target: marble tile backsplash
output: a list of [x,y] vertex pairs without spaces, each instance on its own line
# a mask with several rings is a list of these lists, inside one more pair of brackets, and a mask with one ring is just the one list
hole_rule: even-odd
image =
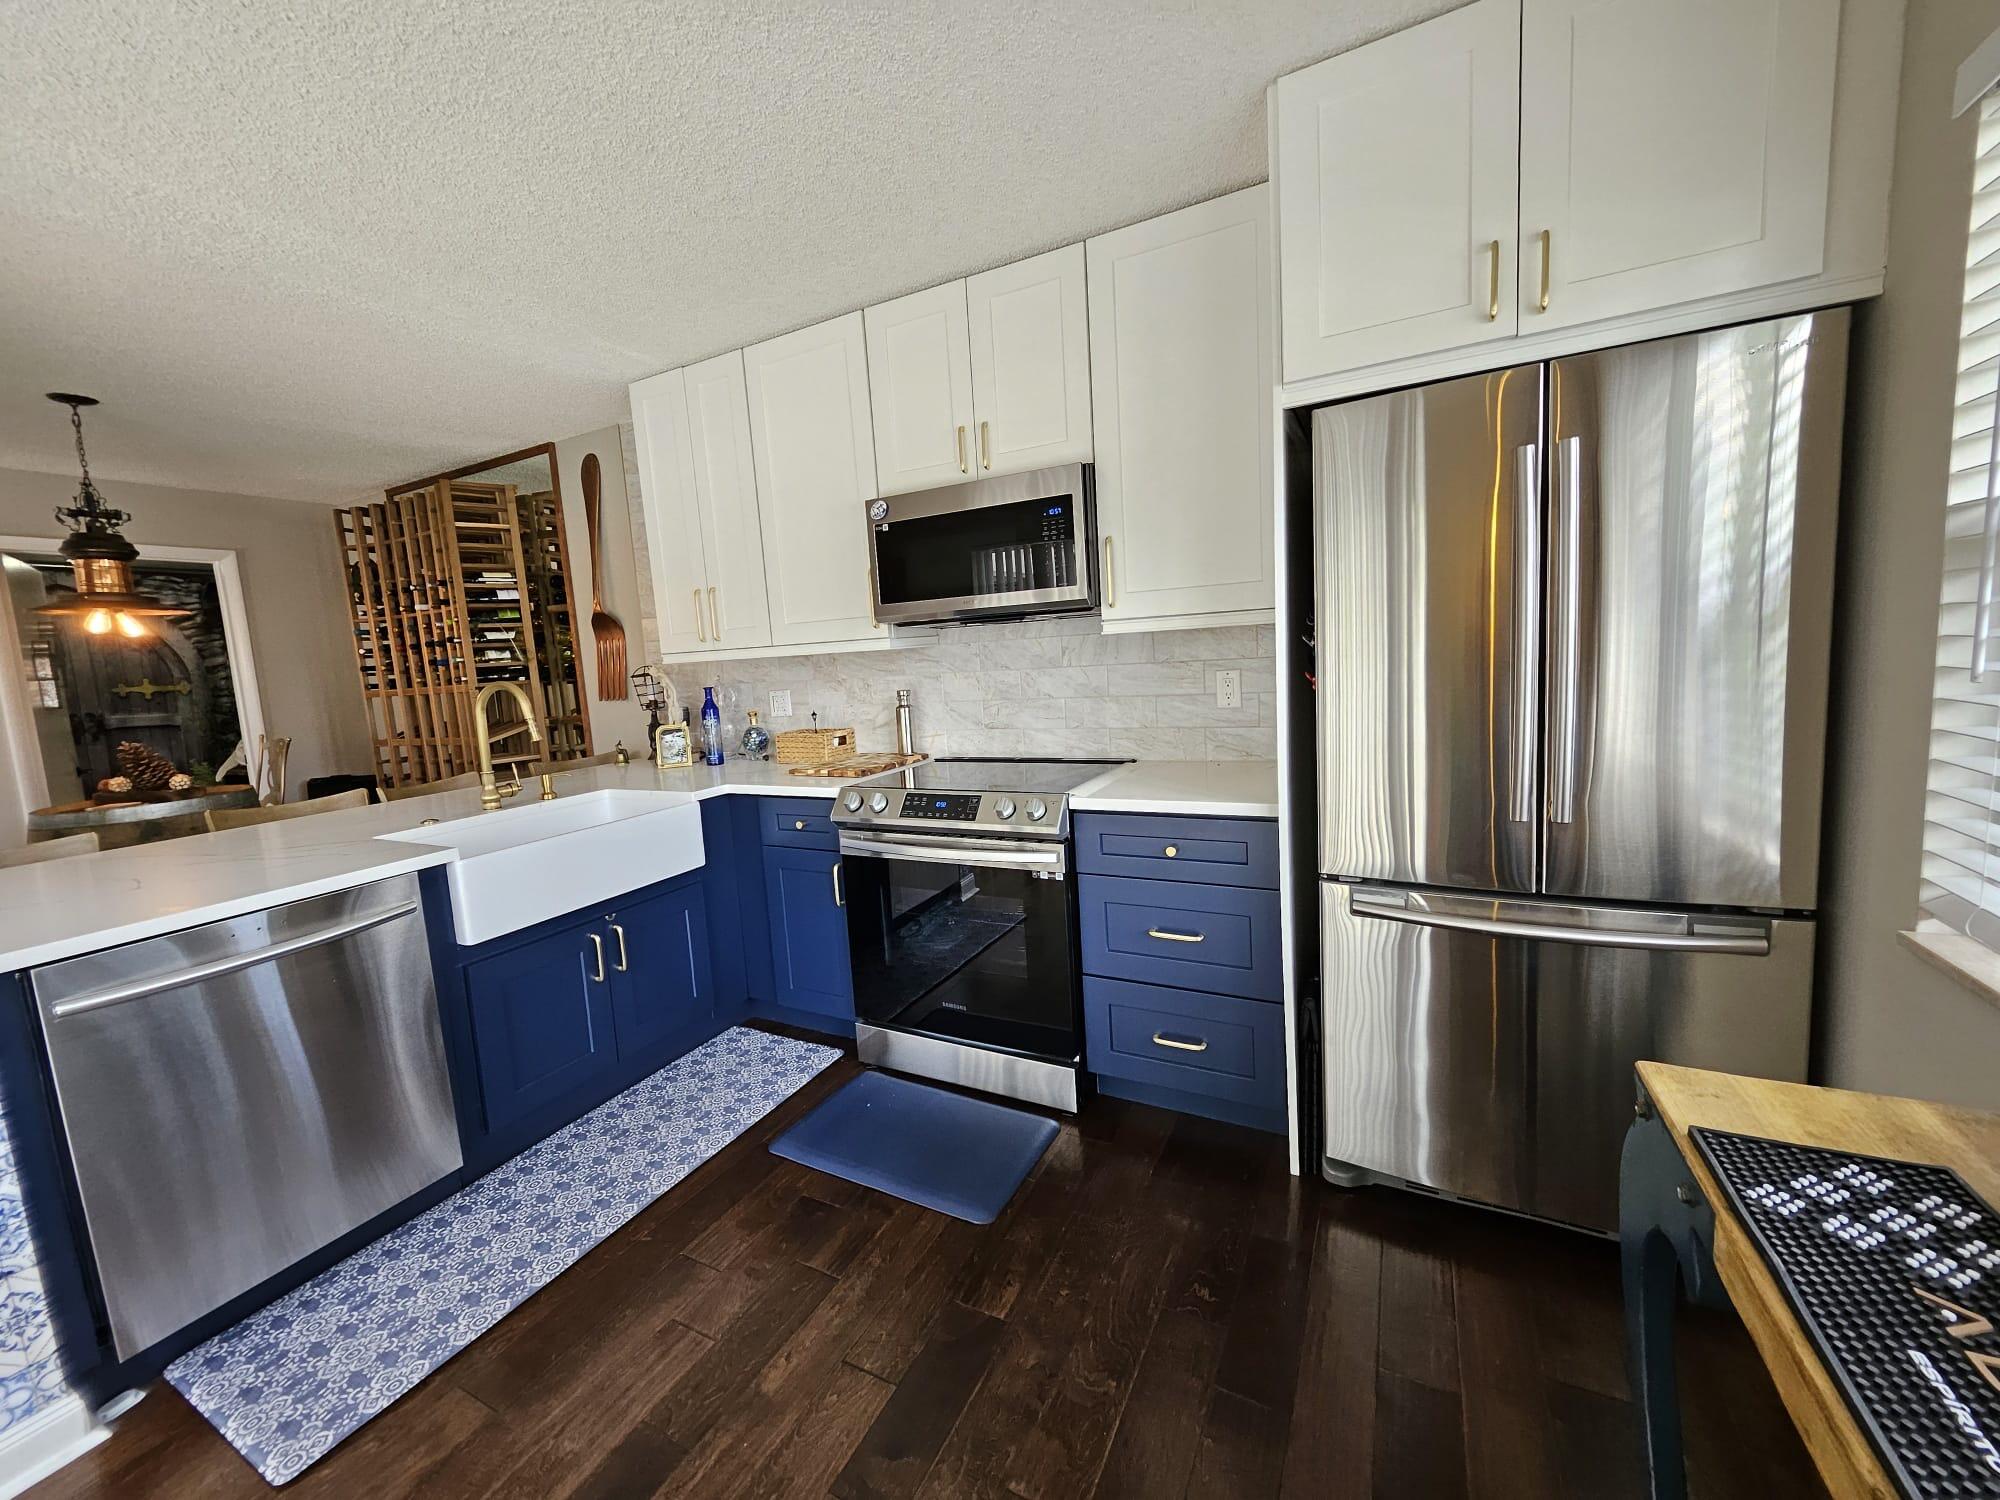
[[[698,712],[704,686],[715,685],[732,756],[751,708],[771,731],[811,727],[855,726],[862,750],[893,749],[896,691],[911,689],[916,747],[935,755],[1118,755],[1144,759],[1270,759],[1276,756],[1274,627],[1242,626],[1105,636],[1094,618],[946,628],[931,643],[894,650],[749,659],[676,668],[668,674],[690,712]],[[645,660],[658,660],[659,651],[632,427],[620,427],[634,540],[638,550]],[[1217,707],[1216,673],[1229,668],[1241,672],[1239,707]],[[791,692],[792,718],[772,719],[769,699],[773,691]]]

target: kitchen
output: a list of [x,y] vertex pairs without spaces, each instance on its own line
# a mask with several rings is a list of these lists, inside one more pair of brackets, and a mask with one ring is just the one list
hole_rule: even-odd
[[[511,8],[482,43],[622,68],[536,154],[447,109],[482,170],[587,201],[675,86],[714,109],[657,204],[621,190],[598,237],[538,207],[491,235],[490,198],[375,131],[375,112],[416,127],[396,48],[457,73],[464,36],[306,14],[239,39],[185,17],[158,41],[208,80],[275,47],[320,57],[345,84],[253,150],[217,95],[186,100],[186,130],[254,158],[222,238],[266,257],[232,303],[193,254],[171,272],[240,319],[286,308],[336,357],[312,377],[228,375],[245,437],[190,382],[138,381],[88,345],[114,265],[65,280],[53,228],[32,272],[53,295],[11,364],[23,443],[0,476],[10,639],[31,669],[3,693],[17,832],[0,873],[0,1056],[20,1318],[0,1486],[53,1494],[234,1493],[292,1484],[371,1493],[1681,1493],[1721,1494],[1907,1484],[1914,1458],[1819,1305],[1781,1298],[1781,1243],[1674,1090],[1748,1086],[1934,1110],[1975,1149],[1931,1155],[1767,1128],[1735,1133],[1953,1167],[1991,1202],[1991,1016],[1978,756],[1938,749],[1985,723],[1991,392],[1980,390],[1983,215],[1965,246],[1967,164],[1987,143],[1982,17],[1822,0],[1727,7],[1483,0],[1204,17],[909,17],[872,32],[811,6],[790,38],[609,3],[586,40]],[[22,127],[45,140],[78,75],[152,86],[117,7],[47,3],[19,25]],[[405,242],[287,194],[294,160],[348,141],[357,201],[472,208]],[[80,193],[106,246],[190,227],[143,196],[43,177],[20,185],[44,209]],[[839,125],[811,148],[747,100],[722,61],[744,46]],[[107,184],[147,168],[201,177],[118,120],[88,139]],[[1978,1355],[1979,1249],[1921,1282],[1966,1314],[1931,1342]],[[1050,122],[1075,130],[1096,203],[1061,192]],[[135,341],[191,338],[172,299],[132,314]],[[429,367],[483,318],[480,343],[456,394]],[[943,57],[962,94],[913,81],[902,45]],[[313,224],[329,251],[287,266],[268,252]],[[185,605],[166,568],[207,569],[213,592]],[[119,650],[87,712],[77,663]],[[1673,1391],[1675,1287],[1694,1303]],[[1010,87],[970,87],[982,37]],[[909,173],[971,199],[954,221]],[[1095,68],[1126,110],[1078,94]]]

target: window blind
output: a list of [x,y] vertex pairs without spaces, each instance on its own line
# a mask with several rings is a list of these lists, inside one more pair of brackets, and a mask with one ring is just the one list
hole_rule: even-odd
[[2000,952],[2000,92],[1982,100],[1971,186],[1971,207],[1945,512],[1944,556],[1925,810],[1920,908],[1927,925],[1943,925]]

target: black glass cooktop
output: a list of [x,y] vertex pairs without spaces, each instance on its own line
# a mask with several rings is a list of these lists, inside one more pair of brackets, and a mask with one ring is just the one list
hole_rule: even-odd
[[1040,795],[1061,795],[1103,774],[1108,768],[1130,763],[1128,758],[1060,759],[968,758],[941,758],[917,764],[904,773],[909,785],[921,790],[998,792]]

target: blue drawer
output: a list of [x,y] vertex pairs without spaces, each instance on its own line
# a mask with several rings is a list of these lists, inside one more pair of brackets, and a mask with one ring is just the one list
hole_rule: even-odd
[[1082,873],[1195,882],[1276,890],[1279,884],[1276,820],[1078,813],[1073,820],[1078,868]]
[[1093,1073],[1169,1090],[1217,1099],[1282,1117],[1284,1110],[1283,1012],[1280,1008],[1176,989],[1088,977],[1083,984],[1086,1043],[1085,1066]]
[[1229,994],[1262,1001],[1280,1001],[1282,994],[1280,903],[1275,891],[1164,881],[1085,876],[1078,881],[1083,970],[1087,974]]
[[758,798],[762,842],[767,845],[785,845],[825,850],[836,850],[838,843],[837,831],[831,821],[833,799],[809,798]]

